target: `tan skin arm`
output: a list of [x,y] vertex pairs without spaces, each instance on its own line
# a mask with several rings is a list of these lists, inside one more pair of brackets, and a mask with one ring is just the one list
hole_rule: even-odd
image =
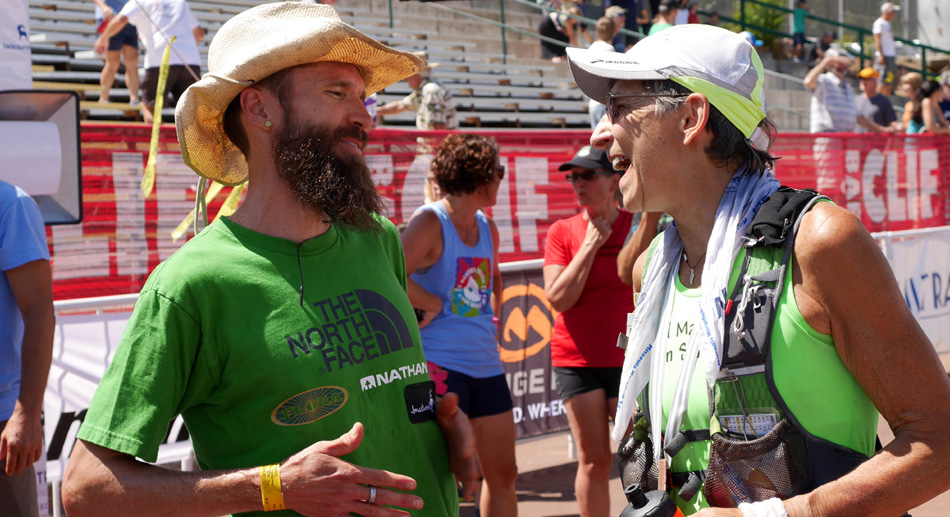
[[439,296],[426,290],[412,279],[411,275],[418,269],[431,266],[436,263],[441,256],[443,247],[441,231],[441,223],[437,214],[430,210],[421,210],[410,218],[408,225],[400,237],[406,258],[408,296],[413,307],[423,310],[426,314],[420,324],[420,328],[424,327],[436,317],[442,309],[443,303]]
[[[924,98],[921,102],[921,110],[922,110],[926,132],[937,134],[945,134],[950,133],[950,129],[945,126],[946,121],[941,111],[935,107],[932,98]],[[939,118],[935,119],[934,115],[939,113]],[[939,123],[943,120],[943,124]]]
[[102,11],[103,15],[103,19],[108,22],[115,16],[115,12],[111,7],[102,0],[93,0],[94,4]]
[[868,118],[864,115],[858,115],[856,120],[857,124],[871,132],[893,132],[898,129],[894,127],[888,127],[882,126],[876,123],[872,120]]
[[544,288],[545,296],[555,310],[563,312],[573,307],[581,295],[592,268],[593,261],[599,248],[609,239],[611,232],[611,226],[603,217],[595,220],[589,220],[585,237],[579,249],[567,266],[559,265],[547,265],[543,267]]
[[[64,506],[70,516],[126,516],[133,507],[136,515],[216,516],[226,514],[262,510],[259,469],[255,467],[222,471],[175,471],[144,463],[131,456],[81,440],[77,440],[66,471],[62,488]],[[414,495],[393,490],[414,490],[417,484],[409,477],[384,471],[353,465],[337,458],[355,451],[363,437],[362,424],[356,424],[348,433],[335,440],[318,442],[282,462],[280,468],[282,491],[286,507],[305,515],[334,516],[351,512],[365,515],[396,516],[407,514],[379,506],[386,505],[409,509],[422,507],[422,499]],[[369,496],[369,489],[365,485],[377,486],[377,505],[363,503]]]
[[196,27],[192,30],[194,38],[196,43],[200,42],[204,37],[206,34],[206,32],[204,28],[200,26],[199,26],[197,27]]
[[493,246],[493,257],[492,262],[493,266],[492,277],[492,297],[491,304],[494,315],[499,319],[501,316],[501,307],[503,300],[503,286],[502,277],[500,269],[499,256],[500,236],[497,227],[492,218],[488,218],[488,220],[491,231]]
[[21,375],[19,395],[15,404],[14,411],[0,437],[0,459],[6,459],[6,475],[12,475],[21,472],[39,459],[43,451],[43,429],[41,423],[44,396],[52,355],[55,326],[50,264],[48,260],[36,260],[4,272],[23,319],[24,329],[21,359]]
[[644,212],[639,225],[630,238],[624,245],[618,256],[618,275],[622,283],[626,285],[632,285],[633,279],[633,268],[636,261],[642,253],[646,251],[651,241],[656,235],[656,229],[662,214],[658,212]]
[[908,127],[911,121],[912,117],[913,103],[912,101],[908,101],[904,106],[904,110],[902,116],[902,122],[904,127]]
[[[805,319],[816,331],[831,334],[843,363],[859,382],[895,433],[895,439],[887,447],[849,474],[810,493],[787,500],[785,504],[790,517],[893,516],[920,505],[935,495],[950,489],[950,472],[945,468],[950,452],[950,382],[930,342],[908,309],[886,260],[876,244],[855,216],[843,208],[822,202],[804,218],[795,246],[794,283],[798,306]],[[723,516],[741,517],[739,510],[709,509],[695,514],[700,517]]]
[[377,114],[381,116],[392,115],[401,113],[407,111],[408,109],[405,105],[402,100],[397,100],[377,107]]
[[825,70],[830,61],[835,58],[830,56],[826,56],[813,68],[807,73],[804,79],[804,84],[808,89],[813,91],[817,88],[818,82],[818,78]]
[[122,14],[118,14],[111,19],[97,39],[94,45],[94,49],[96,53],[102,55],[107,50],[109,39],[119,33],[128,23],[128,18]]
[[876,33],[878,34],[873,34],[875,45],[876,50],[878,55],[878,63],[882,65],[886,62],[885,61],[882,49],[882,38],[880,33]]

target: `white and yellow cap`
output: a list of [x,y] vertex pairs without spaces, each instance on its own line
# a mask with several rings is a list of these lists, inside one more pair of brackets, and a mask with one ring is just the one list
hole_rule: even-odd
[[766,117],[763,66],[755,49],[741,36],[723,28],[700,24],[686,24],[672,27],[645,38],[624,54],[568,48],[567,53],[575,82],[586,96],[605,104],[611,83],[616,80],[671,80],[694,92],[701,93],[758,149],[767,150],[770,136],[758,125]]

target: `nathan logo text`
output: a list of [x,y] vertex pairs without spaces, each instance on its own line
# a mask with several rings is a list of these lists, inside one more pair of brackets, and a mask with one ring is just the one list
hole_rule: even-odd
[[365,391],[397,381],[423,375],[428,375],[427,362],[423,361],[418,363],[391,369],[391,370],[364,377],[360,379],[361,391]]

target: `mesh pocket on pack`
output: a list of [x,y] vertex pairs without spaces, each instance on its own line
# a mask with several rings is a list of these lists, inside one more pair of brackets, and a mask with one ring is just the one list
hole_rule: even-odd
[[654,453],[652,439],[648,432],[643,440],[636,440],[635,435],[639,433],[634,432],[627,436],[620,445],[618,452],[620,477],[623,488],[637,483],[645,493],[658,488],[658,467],[654,461]]
[[782,419],[769,433],[753,441],[734,441],[718,433],[713,434],[706,481],[703,489],[704,495],[712,507],[737,507],[739,503],[760,501],[775,497],[786,499],[805,491],[806,479],[804,467],[807,457],[799,434],[789,432],[791,426],[787,419]]

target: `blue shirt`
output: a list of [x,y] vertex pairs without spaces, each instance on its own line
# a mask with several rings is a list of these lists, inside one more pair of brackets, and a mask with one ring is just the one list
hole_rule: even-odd
[[[103,0],[113,11],[115,15],[118,15],[127,2],[129,0]],[[100,22],[105,18],[102,11],[97,5],[95,9],[95,19]]]
[[443,308],[432,322],[421,330],[422,345],[427,361],[478,379],[504,374],[499,354],[491,303],[494,248],[488,218],[479,210],[476,215],[480,238],[474,246],[467,246],[460,238],[443,203],[437,201],[423,206],[418,210],[430,210],[437,214],[441,223],[443,250],[439,260],[428,269],[415,271],[411,278],[422,287],[442,299]]
[[0,181],[0,421],[8,420],[12,414],[19,394],[21,371],[21,356],[24,327],[21,314],[6,276],[7,271],[37,260],[49,260],[44,222],[35,201],[22,190],[4,181]]
[[939,103],[939,108],[941,112],[943,112],[945,118],[950,122],[950,99],[945,99]]

